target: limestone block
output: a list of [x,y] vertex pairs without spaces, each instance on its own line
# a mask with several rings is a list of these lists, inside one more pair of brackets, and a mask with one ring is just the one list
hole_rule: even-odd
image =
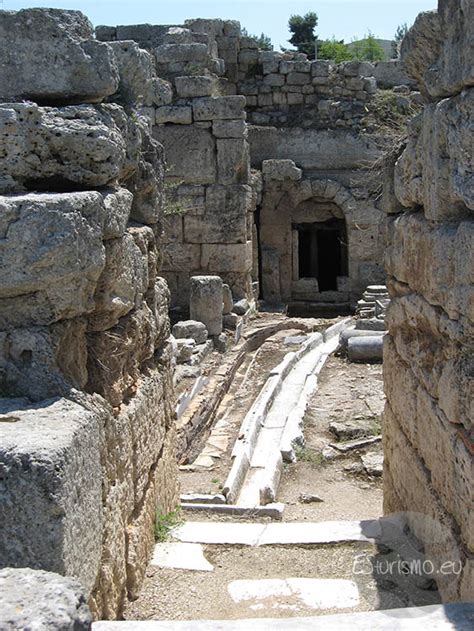
[[223,121],[217,120],[213,122],[213,135],[218,138],[237,138],[239,139],[247,137],[247,126],[244,120],[229,120]]
[[103,331],[116,325],[119,319],[141,304],[149,283],[148,272],[148,262],[137,245],[132,235],[129,233],[118,239],[111,240],[105,243],[106,258],[104,270],[98,281],[94,299],[95,303],[94,311],[89,320],[89,331]]
[[311,78],[309,74],[300,72],[291,72],[286,76],[286,81],[288,85],[296,85],[301,86],[307,84],[311,82]]
[[302,173],[301,169],[297,168],[295,164],[292,160],[264,160],[262,163],[262,167],[263,175],[265,180],[269,180],[284,181],[286,180],[297,181],[302,179]]
[[0,490],[3,499],[0,508],[2,528],[0,535],[0,558],[3,566],[32,566],[76,577],[88,593],[93,587],[100,564],[102,535],[102,485],[99,447],[102,418],[65,398],[45,401],[38,405],[4,399],[1,405],[1,412],[15,418],[14,422],[0,424],[2,475]]
[[190,125],[192,122],[192,111],[191,107],[185,106],[164,106],[156,109],[156,114],[155,121],[157,125],[168,123],[183,125]]
[[400,202],[405,206],[412,207],[418,205],[423,206],[427,217],[436,221],[448,220],[463,217],[469,210],[474,211],[473,160],[472,119],[474,111],[474,90],[470,89],[455,98],[446,99],[435,105],[427,106],[422,114],[412,123],[407,147],[395,166],[395,193]]
[[0,390],[4,396],[27,396],[34,402],[69,392],[71,387],[83,389],[87,381],[87,364],[86,323],[84,319],[70,319],[47,327],[27,328],[15,328],[0,335]]
[[156,316],[145,302],[139,309],[134,310],[119,320],[116,326],[103,332],[92,332],[88,334],[88,343],[90,351],[88,359],[88,382],[86,387],[87,391],[100,393],[113,407],[119,406],[125,397],[135,392],[138,383],[142,378],[141,372],[143,363],[152,357],[155,351],[158,329]]
[[112,50],[108,45],[94,40],[92,23],[80,12],[55,9],[28,9],[16,12],[10,11],[0,13],[0,96],[18,99],[30,99],[44,103],[76,103],[99,102],[116,91],[119,83],[118,70]]
[[163,229],[163,233],[161,237],[161,242],[164,243],[183,242],[183,216],[179,213],[175,214],[168,214],[163,217],[162,223]]
[[218,88],[217,77],[208,75],[206,76],[193,76],[175,77],[175,85],[178,97],[183,98],[191,98],[213,96]]
[[157,63],[162,64],[181,62],[195,62],[193,63],[206,62],[209,60],[209,53],[208,46],[203,43],[185,43],[181,44],[164,44],[156,47],[154,51]]
[[422,91],[435,98],[457,94],[465,87],[474,85],[474,70],[472,64],[474,25],[474,9],[471,3],[464,0],[447,0],[439,5],[438,12],[421,13],[404,39],[401,49],[401,57],[405,68],[409,75],[418,81]]
[[[196,18],[194,19],[186,19],[184,23],[187,28],[196,33],[203,33],[215,37],[224,35],[225,22],[221,19],[214,19]],[[229,21],[229,28],[234,28],[230,25],[235,21]]]
[[113,104],[97,106],[85,105],[51,108],[40,107],[33,103],[4,104],[0,108],[0,192],[15,192],[25,190],[69,190],[77,185],[93,188],[106,185],[127,177],[136,166],[140,140],[136,126],[126,118],[122,108]]
[[163,249],[163,270],[167,271],[182,272],[187,272],[200,269],[201,253],[201,244],[177,243],[167,243]]
[[[263,84],[266,85],[273,87],[278,87],[284,85],[285,81],[285,75],[273,73],[265,75]],[[288,77],[290,76],[289,74]]]
[[209,186],[206,193],[206,209],[204,215],[184,214],[184,240],[188,243],[245,243],[247,239],[247,213],[251,200],[251,194],[248,186]]
[[472,272],[474,268],[473,249],[474,229],[471,222],[465,221],[458,225],[452,224],[433,226],[419,213],[398,217],[393,223],[391,231],[391,242],[386,252],[387,269],[390,274],[424,296],[434,305],[442,306],[450,316],[456,319],[460,313],[470,318],[472,295],[469,288],[473,281]]
[[125,232],[131,211],[133,199],[133,194],[128,190],[124,188],[120,188],[115,190],[111,189],[109,191],[101,192],[105,211],[104,216],[104,220],[103,237],[105,240],[110,239],[115,239],[121,237]]
[[135,42],[130,40],[108,42],[114,53],[118,68],[120,81],[117,93],[114,97],[116,101],[131,108],[142,106],[149,107],[166,105],[172,102],[172,88],[170,83],[156,77],[153,56],[147,51],[142,48]]
[[228,313],[223,315],[223,325],[225,329],[236,330],[238,325],[241,320],[241,318],[235,313]]
[[77,580],[41,570],[8,568],[0,571],[0,626],[6,631],[10,629],[25,629],[35,627],[45,629],[73,629],[79,631],[90,631],[92,624],[92,617],[87,604],[87,599],[82,586]]
[[223,245],[217,244],[202,244],[201,268],[209,272],[249,272],[252,267],[252,242],[249,241],[245,244],[227,244]]
[[223,315],[227,315],[231,313],[233,309],[233,298],[231,289],[228,284],[223,284]]
[[158,126],[153,129],[153,137],[164,145],[167,161],[167,177],[174,178],[190,184],[213,184],[216,180],[217,175],[215,141],[210,131],[193,126],[180,126],[169,125],[165,126]]
[[196,344],[204,344],[207,340],[208,332],[204,323],[194,320],[188,320],[186,321],[180,321],[173,326],[172,333],[176,339],[185,338],[194,340]]
[[138,168],[127,182],[127,187],[133,194],[133,200],[131,218],[140,223],[149,224],[156,224],[161,216],[164,192],[164,170],[165,156],[163,146],[152,137],[148,128],[144,123],[143,119],[140,119],[141,149],[138,164]]
[[199,121],[237,119],[245,119],[245,110],[246,100],[244,96],[231,96],[213,97],[197,99],[193,104],[194,120]]
[[242,184],[247,184],[250,176],[250,163],[248,143],[245,139],[230,139],[219,139],[216,141],[217,151],[218,182],[223,185]]
[[190,313],[191,319],[204,323],[210,336],[218,335],[222,332],[223,324],[222,316],[223,300],[222,279],[218,276],[195,276],[191,278],[190,287]]
[[97,192],[81,192],[58,194],[32,194],[9,197],[0,197],[1,222],[0,263],[0,297],[2,301],[2,314],[0,318],[0,329],[12,324],[17,326],[48,324],[64,318],[69,318],[89,312],[94,308],[92,299],[96,284],[105,264],[105,250],[102,242],[104,215],[105,211],[101,194]]
[[232,311],[238,315],[242,316],[244,315],[249,311],[250,307],[248,300],[244,298],[234,303]]

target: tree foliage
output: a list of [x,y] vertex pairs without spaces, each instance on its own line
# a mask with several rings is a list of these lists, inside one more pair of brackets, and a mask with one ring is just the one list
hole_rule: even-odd
[[273,45],[271,41],[271,38],[262,32],[260,36],[249,34],[246,28],[242,27],[241,31],[243,36],[249,37],[256,40],[258,47],[262,50],[273,51]]
[[314,59],[315,53],[315,44],[317,40],[315,29],[318,23],[318,18],[316,12],[307,12],[304,16],[296,15],[291,15],[288,24],[288,28],[292,35],[289,41],[292,45],[296,47],[299,52],[306,53],[310,59]]
[[400,47],[403,40],[408,31],[407,23],[398,26],[394,36],[392,43],[392,58],[397,59],[400,53]]
[[333,60],[337,63],[348,61],[354,58],[353,54],[347,44],[345,44],[343,40],[337,41],[334,36],[331,40],[323,40],[318,47],[318,59],[322,59]]
[[369,31],[368,35],[362,40],[352,43],[351,50],[354,58],[363,61],[380,61],[385,60],[386,57],[383,49],[377,41],[374,35]]

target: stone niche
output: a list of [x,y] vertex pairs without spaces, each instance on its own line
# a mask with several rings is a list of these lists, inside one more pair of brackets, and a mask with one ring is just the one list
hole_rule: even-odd
[[[134,113],[137,85],[129,68],[137,63],[141,76],[156,77],[150,57],[135,46],[122,47],[116,57],[111,46],[95,41],[91,24],[80,12],[49,9],[32,9],[16,12],[0,11],[0,497],[0,565],[53,571],[79,580],[95,617],[119,618],[128,599],[137,596],[154,544],[155,513],[173,511],[178,503],[172,380],[173,358],[168,314],[169,290],[158,269],[162,253],[157,238],[163,211],[163,147],[151,136],[148,118]],[[148,99],[166,98],[166,85],[157,80]]]
[[437,584],[444,601],[470,602],[474,599],[473,462],[474,444],[472,440],[474,364],[473,278],[474,224],[472,138],[468,122],[474,116],[472,48],[474,21],[474,4],[460,0],[446,0],[439,3],[439,12],[421,13],[403,43],[402,56],[405,67],[431,101],[411,125],[406,148],[388,170],[393,187],[389,181],[386,208],[389,218],[386,264],[391,302],[387,315],[389,329],[384,348],[384,376],[387,399],[384,421],[384,507],[387,514],[400,513],[424,547],[425,555],[434,565]]
[[297,303],[302,302],[332,304],[338,308],[349,307],[357,298],[363,285],[383,279],[383,271],[376,272],[372,265],[381,264],[383,253],[382,213],[365,202],[357,201],[350,191],[337,182],[327,179],[310,179],[303,177],[303,172],[290,160],[269,160],[263,162],[264,187],[262,207],[260,214],[260,241],[262,248],[262,298],[270,303]]

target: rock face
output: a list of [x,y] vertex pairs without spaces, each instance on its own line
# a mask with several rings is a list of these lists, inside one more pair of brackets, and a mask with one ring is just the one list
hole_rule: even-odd
[[116,91],[119,79],[117,67],[113,53],[109,46],[94,40],[92,24],[81,12],[52,9],[28,9],[17,12],[0,11],[0,96],[16,99],[30,99],[44,104],[63,103],[90,103],[99,102]]
[[87,606],[83,590],[79,583],[74,580],[53,573],[40,570],[24,569],[12,569],[0,570],[0,627],[6,631],[21,629],[32,628],[32,620],[37,629],[73,629],[77,631],[87,631],[91,629],[92,623],[92,617]]
[[437,571],[447,562],[457,562],[457,572],[441,571],[435,577],[444,601],[473,600],[472,557],[474,551],[472,498],[474,445],[472,441],[473,323],[473,262],[474,228],[472,194],[473,173],[471,120],[474,113],[472,69],[472,2],[446,0],[439,3],[439,13],[420,15],[404,43],[401,54],[406,67],[432,101],[412,124],[407,146],[395,166],[395,190],[400,204],[411,211],[402,213],[393,203],[389,223],[389,245],[386,255],[388,286],[392,300],[387,315],[389,333],[385,339],[384,372],[387,400],[384,425],[384,500],[386,513],[404,512],[411,530],[424,544],[425,552]]
[[[95,617],[118,618],[127,599],[136,597],[154,544],[155,512],[168,513],[178,505],[172,373],[174,362],[168,313],[170,295],[166,282],[158,274],[161,254],[157,238],[163,211],[164,148],[151,136],[148,120],[136,112],[133,104],[142,80],[148,81],[147,104],[166,101],[168,84],[155,76],[149,54],[135,46],[116,45],[118,65],[111,47],[94,40],[90,22],[77,11],[35,10],[0,13],[0,233],[0,496],[0,565],[41,568],[80,579]],[[85,616],[82,623],[65,605],[61,628],[88,628]],[[49,583],[44,583],[44,597],[36,612],[48,622]],[[14,624],[30,611],[18,608]],[[53,583],[54,593],[62,599],[61,589]],[[93,104],[106,98],[111,102]]]

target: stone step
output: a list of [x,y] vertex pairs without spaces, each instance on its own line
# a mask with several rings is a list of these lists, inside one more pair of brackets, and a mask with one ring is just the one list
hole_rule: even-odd
[[380,520],[350,521],[304,522],[260,523],[208,522],[187,522],[171,531],[173,538],[184,543],[199,543],[213,545],[244,545],[251,546],[274,545],[318,545],[347,542],[356,542],[360,541],[371,543],[379,541],[382,535],[382,525]]
[[449,604],[365,612],[315,616],[311,617],[265,618],[252,619],[230,620],[148,621],[96,622],[92,624],[92,631],[247,631],[251,629],[255,631],[306,631],[418,631],[424,628],[434,631],[471,631],[474,627],[474,603],[454,603]]

